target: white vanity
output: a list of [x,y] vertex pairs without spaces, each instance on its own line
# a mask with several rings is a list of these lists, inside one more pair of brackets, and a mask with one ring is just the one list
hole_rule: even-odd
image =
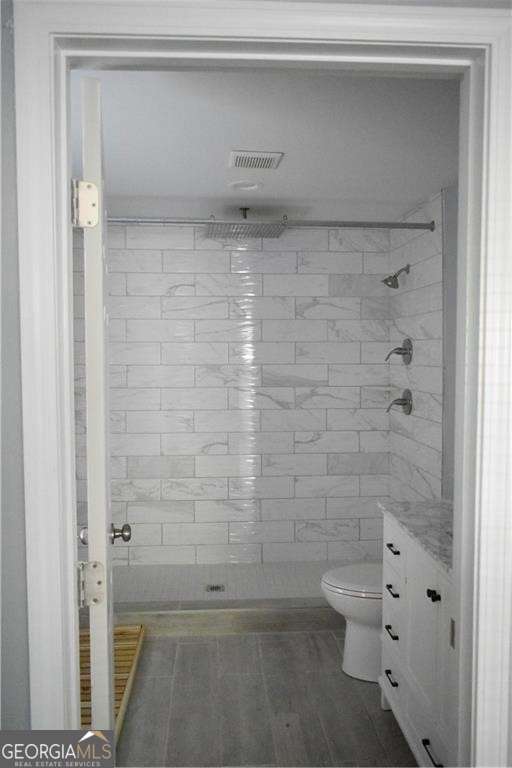
[[383,707],[391,707],[420,766],[448,766],[456,764],[457,744],[457,696],[456,631],[453,606],[452,563],[453,521],[451,505],[445,502],[392,502],[381,504],[384,516],[382,671],[380,679]]

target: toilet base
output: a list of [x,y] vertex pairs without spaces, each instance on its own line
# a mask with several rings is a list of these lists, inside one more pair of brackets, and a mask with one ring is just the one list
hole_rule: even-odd
[[372,627],[347,620],[345,642],[342,669],[349,676],[369,682],[378,682],[381,669],[381,626]]

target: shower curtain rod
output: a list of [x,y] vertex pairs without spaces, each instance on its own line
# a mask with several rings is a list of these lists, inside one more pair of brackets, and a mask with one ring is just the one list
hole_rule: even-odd
[[[435,221],[424,223],[399,222],[353,221],[321,220],[304,220],[300,221],[283,219],[270,222],[274,224],[283,223],[286,228],[320,228],[381,229],[428,230],[435,231]],[[270,223],[266,221],[250,220],[243,219],[238,221],[228,220],[221,220],[213,218],[204,219],[176,218],[116,217],[108,217],[108,223],[122,225],[193,225],[197,226],[213,224],[224,224],[228,225]]]

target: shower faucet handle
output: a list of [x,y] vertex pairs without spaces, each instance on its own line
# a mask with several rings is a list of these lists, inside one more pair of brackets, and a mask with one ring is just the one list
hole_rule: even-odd
[[411,390],[407,389],[402,392],[402,397],[394,399],[389,405],[386,410],[388,414],[394,406],[398,406],[402,407],[404,414],[409,415],[411,414],[413,405]]
[[403,342],[401,347],[396,347],[389,352],[384,361],[388,361],[391,356],[395,354],[402,356],[403,363],[408,366],[411,362],[413,353],[413,344],[411,338],[406,338]]
[[396,347],[390,351],[385,358],[385,361],[388,361],[390,357],[394,354],[404,356],[408,354],[407,350],[403,347]]

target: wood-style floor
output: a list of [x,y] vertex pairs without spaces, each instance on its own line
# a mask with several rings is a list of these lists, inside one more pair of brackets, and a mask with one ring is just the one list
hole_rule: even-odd
[[416,764],[392,714],[381,710],[378,685],[351,679],[341,671],[341,656],[344,638],[344,629],[322,629],[313,631],[258,632],[212,636],[154,637],[145,641],[117,753],[117,765],[123,766],[314,766],[412,766]]

